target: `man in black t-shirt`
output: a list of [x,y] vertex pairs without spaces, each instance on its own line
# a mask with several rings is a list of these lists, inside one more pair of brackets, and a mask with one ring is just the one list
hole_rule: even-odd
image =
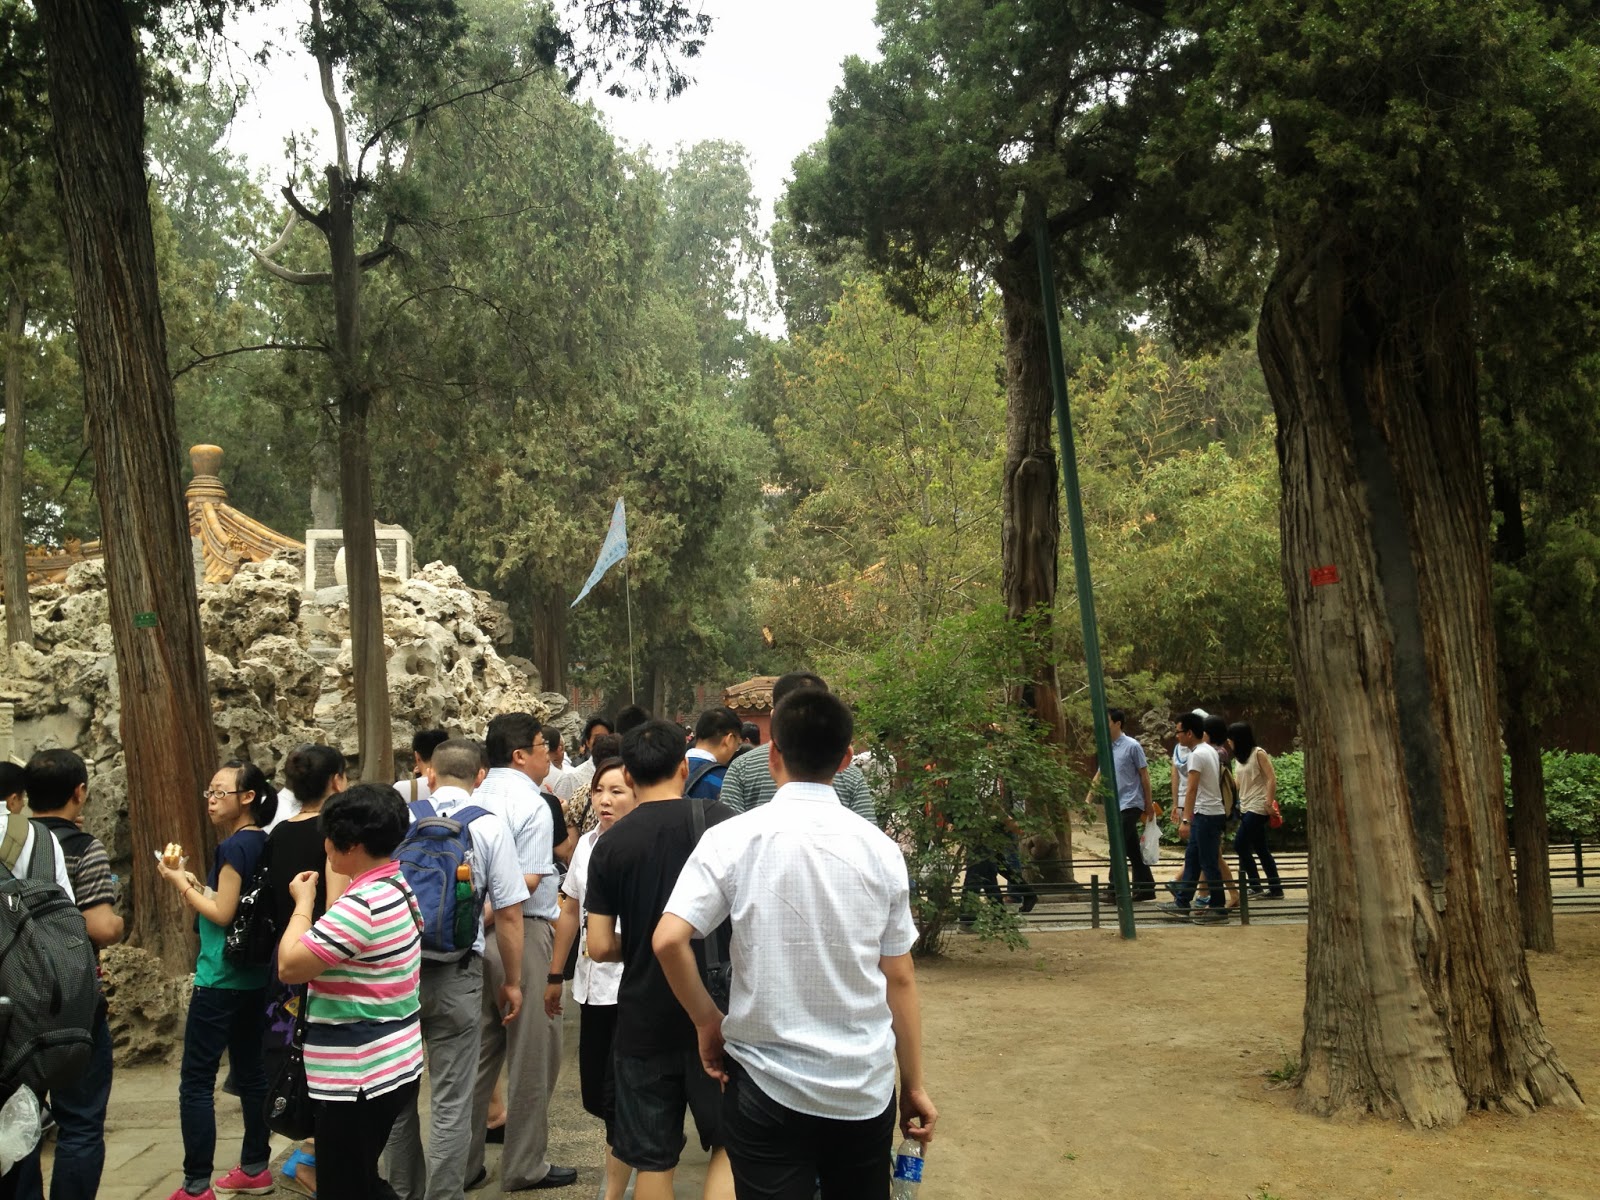
[[[687,772],[684,729],[671,722],[654,719],[625,734],[621,748],[627,778],[639,805],[596,842],[588,874],[586,896],[588,953],[593,960],[623,962],[614,1039],[616,1101],[613,1154],[639,1173],[635,1191],[638,1200],[668,1200],[673,1194],[673,1173],[685,1142],[683,1125],[686,1108],[692,1110],[703,1147],[714,1149],[703,1192],[707,1200],[733,1200],[733,1182],[718,1127],[719,1087],[700,1066],[695,1028],[674,995],[653,952],[651,936],[696,841],[692,801],[682,798]],[[702,801],[706,827],[734,817],[734,811],[716,801]],[[702,974],[705,969],[703,945],[694,945]]]

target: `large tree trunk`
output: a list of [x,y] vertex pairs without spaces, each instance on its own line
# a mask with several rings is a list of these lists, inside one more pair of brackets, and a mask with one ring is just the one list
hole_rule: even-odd
[[207,832],[200,795],[215,766],[216,754],[186,512],[180,483],[178,439],[159,300],[142,144],[144,113],[137,44],[122,0],[37,0],[48,61],[48,85],[63,221],[77,304],[77,333],[90,443],[93,448],[121,709],[119,736],[126,757],[127,801],[133,848],[132,937],[176,971],[192,964],[192,917],[151,868],[151,854],[171,839],[187,846],[192,862],[204,862]]
[[[539,670],[543,688],[548,691],[566,692],[567,633],[569,612],[568,604],[558,597],[536,592],[528,607],[531,614],[530,627],[525,631],[531,659]],[[621,652],[626,653],[625,642]]]
[[3,459],[0,463],[0,558],[4,564],[3,583],[6,601],[5,646],[33,642],[26,560],[26,542],[23,515],[23,482],[26,435],[23,372],[27,302],[21,291],[13,286],[8,293],[6,359],[4,379],[5,442]]
[[372,397],[365,376],[360,324],[361,269],[355,245],[354,188],[339,166],[328,167],[328,235],[336,327],[335,370],[339,385],[339,434],[341,509],[351,627],[353,672],[361,777],[364,782],[391,782],[395,777],[383,619],[371,481],[370,440],[367,427]]
[[1365,1110],[1427,1127],[1453,1124],[1471,1107],[1526,1112],[1541,1104],[1581,1105],[1574,1082],[1544,1035],[1522,950],[1511,888],[1498,744],[1485,499],[1468,303],[1458,247],[1375,247],[1352,237],[1299,255],[1286,244],[1262,316],[1259,350],[1277,416],[1282,493],[1281,525],[1292,651],[1305,747],[1311,894],[1300,1106],[1320,1114]]
[[[1001,274],[1007,380],[1007,447],[1003,473],[1002,548],[1003,595],[1011,619],[1038,616],[1036,653],[1030,672],[1033,679],[1033,710],[1058,745],[1066,746],[1066,731],[1059,701],[1059,684],[1055,665],[1052,622],[1057,586],[1060,522],[1057,456],[1052,438],[1053,405],[1041,293],[1031,261],[1006,265]],[[1045,878],[1054,882],[1073,881],[1071,827],[1057,803],[1055,836],[1051,845],[1033,847]]]

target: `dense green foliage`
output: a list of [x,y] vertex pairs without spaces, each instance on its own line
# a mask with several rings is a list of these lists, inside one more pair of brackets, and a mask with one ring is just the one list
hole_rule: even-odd
[[1009,816],[1023,835],[1047,833],[1085,790],[1036,721],[1007,701],[1007,691],[1026,680],[1027,623],[1006,621],[1003,608],[990,606],[940,622],[920,636],[896,635],[837,682],[856,707],[858,747],[871,750],[880,787],[879,810],[886,829],[905,850],[914,885],[913,906],[920,932],[918,953],[936,953],[958,917],[974,920],[980,933],[1020,944],[1014,911],[963,896],[959,883],[963,870],[976,854],[1001,855],[1012,843],[1005,821]]

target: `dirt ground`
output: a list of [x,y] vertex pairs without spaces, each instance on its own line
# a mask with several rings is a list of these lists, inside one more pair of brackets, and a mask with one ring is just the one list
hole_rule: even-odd
[[1374,1119],[1333,1122],[1296,1113],[1294,1092],[1272,1084],[1267,1075],[1298,1054],[1304,987],[1304,926],[1141,929],[1137,943],[1125,944],[1112,931],[1036,934],[1021,952],[954,938],[947,958],[920,966],[930,1090],[942,1116],[921,1191],[927,1196],[1024,1200],[1105,1197],[1121,1200],[1337,1200],[1511,1197],[1600,1199],[1600,915],[1557,918],[1558,953],[1531,957],[1531,972],[1548,1034],[1590,1103],[1589,1111],[1543,1112],[1529,1119],[1476,1113],[1454,1131],[1425,1133]]

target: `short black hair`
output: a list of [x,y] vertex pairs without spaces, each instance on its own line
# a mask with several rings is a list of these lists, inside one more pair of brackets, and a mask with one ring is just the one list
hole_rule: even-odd
[[1107,715],[1108,721],[1122,725],[1126,722],[1125,712],[1121,707],[1112,707],[1107,709]]
[[601,777],[609,771],[620,768],[626,770],[626,764],[620,756],[614,755],[605,758],[597,762],[591,781],[591,790],[597,785]]
[[602,727],[609,733],[616,733],[615,728],[610,718],[603,715],[596,714],[587,719],[583,725],[579,745],[588,743],[595,729]]
[[816,673],[808,671],[796,671],[781,676],[772,686],[772,700],[774,708],[793,692],[802,689],[813,689],[825,692],[829,690],[826,682]]
[[1228,727],[1226,721],[1219,715],[1212,714],[1203,719],[1202,724],[1204,733],[1211,744],[1219,749],[1224,747],[1228,733]]
[[515,750],[529,749],[541,729],[539,723],[531,714],[524,712],[512,712],[498,715],[489,721],[485,741],[489,766],[493,768],[510,767]]
[[1204,736],[1204,719],[1194,712],[1189,712],[1180,715],[1176,722],[1177,728],[1198,737]]
[[807,686],[792,693],[773,711],[771,735],[787,772],[794,780],[802,782],[832,782],[853,737],[853,717],[848,706],[832,693]]
[[319,820],[322,836],[340,851],[347,852],[358,846],[375,858],[390,858],[407,833],[410,821],[406,804],[391,786],[373,783],[360,783],[329,798],[322,809]]
[[614,733],[608,733],[597,736],[591,746],[590,755],[591,762],[599,763],[612,758],[620,759],[621,753],[622,737]]
[[430,762],[433,752],[437,747],[449,738],[448,732],[441,728],[434,728],[420,731],[413,735],[411,746],[413,753],[424,762]]
[[563,745],[563,736],[561,730],[553,725],[546,724],[540,727],[540,733],[543,738],[546,747],[552,755]]
[[742,723],[737,714],[727,707],[717,707],[704,711],[697,720],[694,730],[695,741],[706,741],[725,737],[731,733],[741,733]]
[[622,739],[622,756],[630,775],[638,786],[650,786],[664,782],[672,777],[686,757],[686,731],[674,722],[661,719],[651,719],[631,729]]
[[301,803],[315,803],[326,797],[333,778],[347,773],[347,763],[342,753],[334,747],[315,743],[306,743],[292,751],[285,762],[284,775],[287,787]]
[[613,731],[619,735],[623,735],[651,720],[651,715],[647,708],[635,704],[630,704],[618,713]]
[[429,762],[437,777],[469,781],[473,780],[485,762],[485,752],[482,744],[473,739],[463,738],[451,738],[436,748],[434,759]]
[[[88,776],[86,767],[82,759],[70,750],[58,748],[36,752],[29,760],[23,771],[29,806],[35,814],[59,811],[71,800],[79,786],[87,784]],[[16,789],[9,789],[4,794],[9,795]]]
[[261,828],[270,823],[277,810],[277,790],[271,783],[262,769],[253,763],[234,760],[222,764],[222,769],[231,769],[236,771],[234,787],[236,791],[254,793],[250,808],[251,821]]
[[762,735],[760,726],[753,722],[747,721],[741,724],[741,737],[743,741],[752,745],[760,745],[762,741]]
[[0,759],[0,800],[26,792],[26,773],[24,768],[7,760]]

